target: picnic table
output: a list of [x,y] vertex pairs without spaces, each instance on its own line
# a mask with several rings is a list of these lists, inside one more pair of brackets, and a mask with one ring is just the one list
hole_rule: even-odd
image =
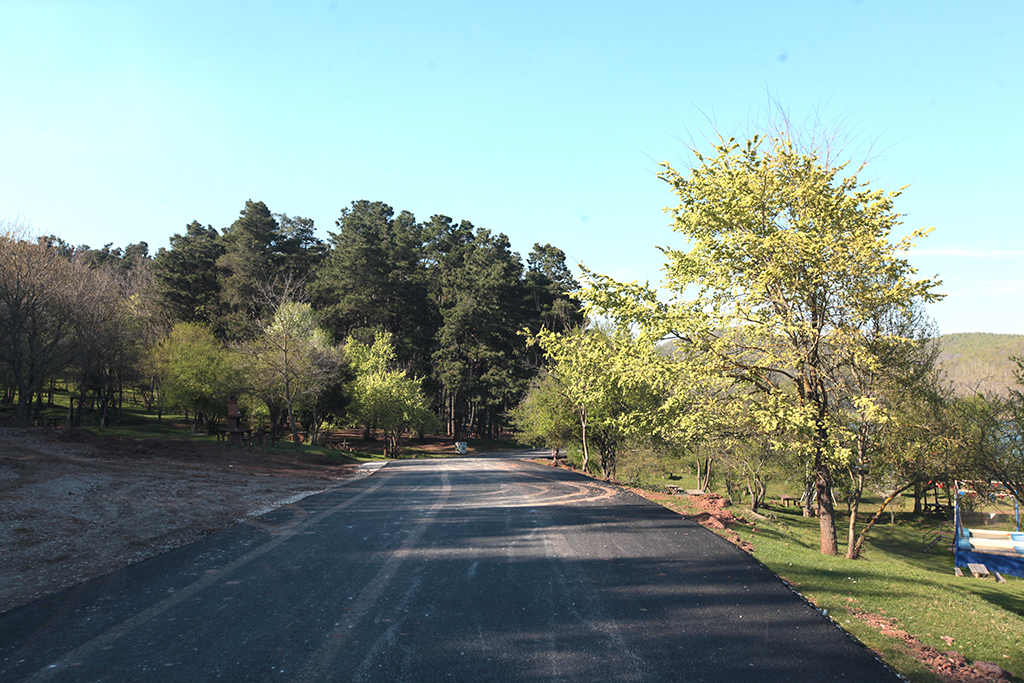
[[922,505],[922,512],[925,514],[934,514],[947,516],[952,514],[953,508],[947,504],[923,502]]
[[218,442],[225,441],[230,442],[234,434],[240,443],[237,445],[252,445],[253,430],[249,429],[227,429],[225,430],[216,430],[215,434]]

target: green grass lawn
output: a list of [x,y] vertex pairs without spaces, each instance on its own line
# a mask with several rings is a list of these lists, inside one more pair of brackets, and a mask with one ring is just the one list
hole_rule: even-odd
[[[887,514],[872,530],[861,559],[853,561],[842,558],[848,515],[839,511],[840,557],[830,557],[820,554],[818,519],[803,517],[799,508],[763,508],[766,519],[733,527],[741,539],[753,545],[753,556],[869,647],[880,653],[887,662],[913,681],[930,682],[943,680],[914,658],[903,639],[886,634],[857,615],[875,615],[894,621],[890,624],[940,651],[956,650],[972,661],[990,661],[1019,676],[1024,673],[1024,579],[1005,575],[1007,583],[997,583],[994,578],[955,577],[949,542],[939,542],[927,552],[922,551],[924,536],[939,529],[952,531],[952,522],[900,513],[892,525]],[[687,515],[686,498],[657,494],[650,497]],[[742,507],[735,507],[733,513],[743,515]]]
[[[925,553],[923,540],[940,530],[952,535],[953,520],[911,514],[911,500],[897,500],[893,525],[887,510],[869,535],[861,559],[853,561],[843,558],[849,517],[844,504],[837,507],[836,520],[840,557],[822,556],[818,518],[805,518],[798,507],[769,506],[760,510],[765,519],[732,527],[741,540],[752,544],[754,557],[835,620],[912,681],[930,682],[943,680],[914,657],[904,639],[881,632],[876,618],[869,624],[864,614],[889,619],[891,629],[900,629],[940,652],[956,650],[969,660],[993,662],[1020,677],[1024,677],[1024,579],[1005,575],[1006,583],[998,583],[992,578],[955,577],[953,556],[949,541],[941,540]],[[697,511],[687,508],[688,497],[666,495],[665,483],[695,490],[697,482],[685,463],[677,463],[672,475],[662,471],[660,462],[643,463],[640,488],[657,491],[648,497],[687,515]],[[879,498],[869,494],[862,501],[858,532],[878,508]],[[1014,529],[1012,504],[990,504],[985,511],[1009,512],[1010,522],[985,528]],[[782,494],[801,495],[782,481],[769,488],[769,502]],[[732,508],[734,514],[744,515],[743,505]]]
[[[87,411],[82,422],[82,429],[100,437],[139,439],[186,439],[204,442],[217,442],[217,437],[203,433],[191,434],[191,422],[181,414],[164,414],[158,419],[156,413],[147,411],[141,406],[127,405],[122,409],[120,423],[111,419],[109,426],[100,429],[98,411]],[[383,459],[383,440],[363,440],[360,430],[328,430],[331,443],[345,443],[345,450],[306,443],[301,446],[302,453],[321,455],[331,462],[359,462]],[[454,442],[447,438],[430,437],[422,441],[410,435],[403,442],[400,458],[424,458],[453,457],[457,455]],[[519,447],[519,443],[506,439],[492,440],[470,439],[469,454]],[[41,413],[42,425],[53,419],[60,419],[62,424],[67,412],[67,394],[56,392],[54,405],[46,407]],[[293,449],[290,434],[285,432],[278,446],[264,445],[246,447],[285,451]]]
[[903,517],[897,524],[876,526],[861,560],[852,561],[818,553],[818,520],[780,511],[773,514],[774,520],[735,530],[754,547],[754,556],[822,609],[827,609],[831,617],[914,681],[940,681],[907,653],[899,639],[886,636],[856,616],[866,612],[897,620],[899,626],[925,644],[942,651],[957,650],[969,660],[993,662],[1018,675],[1024,672],[1024,580],[1008,576],[1005,585],[992,580],[954,576],[953,558],[947,544],[940,543],[927,552],[922,552],[922,538],[937,522]]

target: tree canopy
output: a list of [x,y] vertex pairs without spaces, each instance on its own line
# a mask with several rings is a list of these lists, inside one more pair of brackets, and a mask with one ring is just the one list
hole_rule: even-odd
[[165,405],[191,411],[196,421],[204,420],[208,431],[213,431],[218,420],[227,414],[227,399],[236,393],[239,387],[238,362],[234,355],[216,337],[208,326],[200,323],[178,323],[156,348],[157,362],[162,377],[161,392]]
[[390,334],[382,332],[377,334],[372,345],[367,345],[352,337],[346,339],[345,352],[356,372],[353,395],[352,411],[356,418],[364,424],[384,430],[385,439],[385,456],[398,454],[400,437],[405,431],[412,430],[424,432],[439,425],[436,416],[430,411],[419,380],[408,376],[405,371],[394,368],[396,357]]
[[805,456],[819,504],[822,553],[836,554],[837,548],[832,502],[832,475],[848,455],[840,438],[838,407],[842,400],[854,400],[858,389],[851,381],[851,368],[877,366],[880,360],[871,341],[881,337],[892,343],[910,343],[914,340],[876,328],[879,318],[939,298],[934,292],[937,280],[918,278],[903,253],[928,230],[919,230],[896,242],[889,240],[901,217],[894,207],[899,193],[871,189],[844,165],[830,165],[820,150],[801,150],[785,133],[773,137],[755,136],[744,144],[722,138],[708,157],[695,150],[695,164],[683,173],[664,163],[662,176],[680,201],[671,211],[674,231],[685,238],[688,249],[666,248],[665,287],[672,297],[664,302],[648,287],[618,283],[591,273],[585,295],[592,309],[638,326],[651,341],[670,336],[679,340],[677,358],[697,372],[727,377],[732,383],[768,396],[777,420],[796,438],[788,445]]
[[300,447],[296,411],[299,400],[303,398],[314,400],[330,386],[339,366],[339,354],[332,345],[329,333],[321,325],[321,320],[309,304],[284,299],[279,304],[271,317],[259,323],[260,331],[254,338],[243,345],[243,366],[248,376],[248,390],[263,399],[272,415],[276,406],[284,406],[295,449]]

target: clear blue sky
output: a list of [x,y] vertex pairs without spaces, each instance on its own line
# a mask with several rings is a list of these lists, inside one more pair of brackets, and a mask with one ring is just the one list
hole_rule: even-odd
[[822,0],[778,2],[345,2],[67,2],[0,0],[0,218],[29,222],[35,231],[94,246],[147,241],[154,252],[194,219],[221,229],[234,221],[247,199],[263,200],[274,212],[311,217],[323,237],[353,199],[380,200],[425,220],[437,212],[507,235],[524,258],[535,242],[550,242],[593,269],[622,279],[659,280],[662,261],[657,245],[680,246],[662,209],[673,202],[667,186],[655,177],[659,160],[685,167],[691,144],[714,130],[743,131],[750,120],[765,120],[771,94],[799,121],[818,114],[850,135],[853,152],[873,151],[867,177],[889,189],[909,184],[898,205],[910,228],[934,226],[936,231],[911,254],[922,275],[940,275],[947,299],[930,310],[942,332],[1024,333],[1024,222],[1018,209],[1024,166],[1015,140],[1024,119],[1024,3],[1017,0],[979,3]]

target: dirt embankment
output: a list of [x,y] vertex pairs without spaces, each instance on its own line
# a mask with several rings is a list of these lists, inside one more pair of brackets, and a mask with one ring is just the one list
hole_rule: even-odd
[[86,434],[40,429],[0,428],[0,612],[193,541],[206,534],[354,478],[355,467],[330,465],[317,456],[251,448],[241,449],[218,444],[199,444],[187,440],[145,441],[98,439]]

